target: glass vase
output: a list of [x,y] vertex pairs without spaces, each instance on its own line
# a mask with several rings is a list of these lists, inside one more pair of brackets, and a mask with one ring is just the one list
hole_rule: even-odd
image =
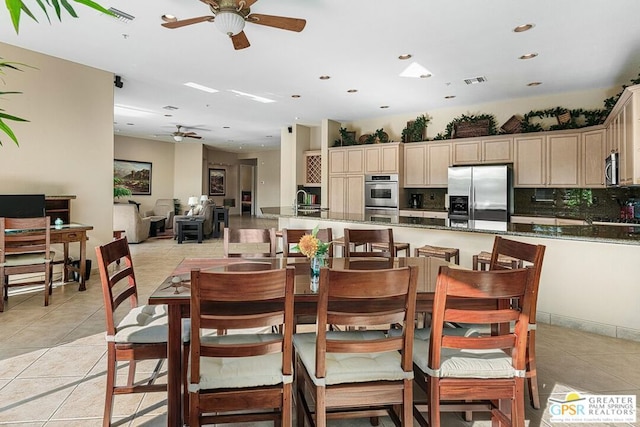
[[310,287],[311,291],[315,293],[318,291],[320,275],[320,268],[326,264],[324,262],[326,258],[322,255],[317,255],[310,258]]

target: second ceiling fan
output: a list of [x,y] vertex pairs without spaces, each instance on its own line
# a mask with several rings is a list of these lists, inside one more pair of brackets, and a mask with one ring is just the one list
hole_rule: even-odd
[[246,22],[292,31],[299,32],[303,30],[306,24],[306,20],[302,19],[260,14],[250,14],[250,7],[258,1],[256,0],[199,0],[209,6],[213,15],[209,15],[180,20],[163,16],[163,18],[166,22],[160,25],[172,29],[203,22],[214,22],[220,31],[226,34],[231,38],[233,45],[236,50],[247,48],[250,44],[243,30]]

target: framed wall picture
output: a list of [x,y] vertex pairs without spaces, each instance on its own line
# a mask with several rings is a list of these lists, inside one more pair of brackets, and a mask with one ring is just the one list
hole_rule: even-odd
[[114,178],[118,178],[121,185],[131,190],[132,195],[151,195],[152,163],[148,162],[114,159]]
[[217,169],[209,168],[209,196],[225,196],[226,173],[226,169]]

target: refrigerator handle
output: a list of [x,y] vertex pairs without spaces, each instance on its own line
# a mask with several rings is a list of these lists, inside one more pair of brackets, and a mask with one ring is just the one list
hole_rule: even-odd
[[468,190],[469,198],[469,202],[468,211],[469,209],[468,215],[470,220],[474,220],[475,206],[475,189],[472,184]]

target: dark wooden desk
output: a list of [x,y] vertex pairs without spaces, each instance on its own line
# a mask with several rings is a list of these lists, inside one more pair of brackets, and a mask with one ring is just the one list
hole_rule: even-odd
[[[79,276],[79,291],[86,291],[86,285],[85,275],[86,271],[86,251],[87,231],[93,230],[93,226],[73,224],[65,224],[61,226],[51,226],[50,239],[51,244],[63,244],[64,256],[64,260],[57,262],[64,264],[63,269],[63,282],[69,282],[69,272],[77,272]],[[69,244],[78,242],[80,246],[80,260],[79,267],[74,267],[69,261]]]
[[[271,264],[271,268],[283,268],[288,265],[294,265],[296,270],[295,283],[295,314],[315,314],[318,296],[310,290],[309,262],[307,258],[292,258],[249,259],[237,258],[222,259],[206,258],[190,258],[184,259],[149,298],[149,304],[167,304],[169,320],[168,353],[167,357],[168,373],[167,426],[182,426],[181,394],[182,352],[181,324],[182,318],[190,316],[190,273],[192,269],[206,270],[223,268],[232,264],[238,264],[256,262]],[[412,265],[419,267],[417,310],[425,312],[431,311],[435,287],[435,280],[440,266],[450,264],[441,259],[429,257],[397,258],[390,260],[393,267],[402,267]],[[347,268],[374,269],[373,259],[356,259],[334,258],[328,260],[328,267],[342,269]],[[183,285],[176,290],[171,283],[172,276],[180,276],[183,280]],[[385,260],[383,265],[389,265]]]

